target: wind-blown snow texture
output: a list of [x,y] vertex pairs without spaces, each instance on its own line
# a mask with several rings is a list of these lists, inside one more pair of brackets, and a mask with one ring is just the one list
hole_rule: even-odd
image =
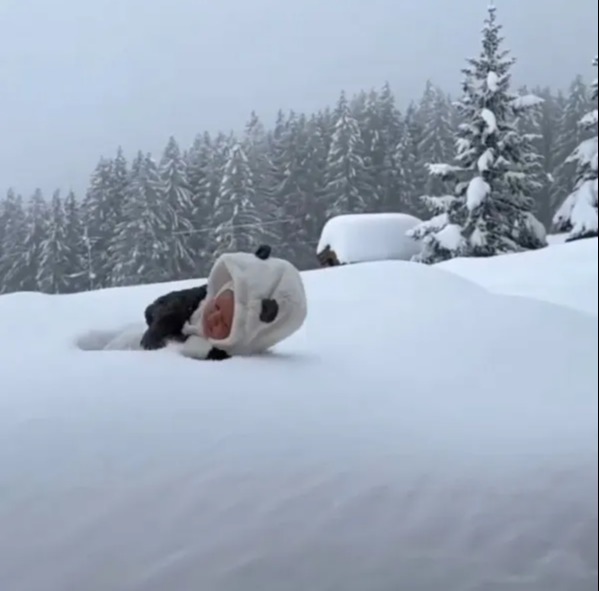
[[[267,356],[216,363],[194,362],[167,352],[82,352],[71,344],[92,328],[116,328],[139,319],[145,303],[173,285],[155,285],[66,296],[19,294],[0,296],[0,357],[3,369],[0,402],[0,589],[10,591],[490,591],[589,591],[597,586],[597,239],[481,261],[450,261],[451,268],[394,261],[341,267],[305,273],[311,313],[303,330]],[[524,270],[536,273],[534,296],[569,306],[492,293],[455,273],[485,284],[495,277],[494,292],[525,295]]]

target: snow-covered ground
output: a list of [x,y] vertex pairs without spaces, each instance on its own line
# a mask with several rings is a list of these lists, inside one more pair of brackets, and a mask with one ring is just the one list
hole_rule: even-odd
[[597,259],[597,240],[579,240],[567,243],[561,243],[559,237],[553,236],[549,243],[560,248],[546,248],[530,252],[505,255],[486,260],[476,259],[454,259],[437,265],[437,267],[450,271],[479,284],[493,292],[536,298],[580,310],[592,315],[598,316],[598,265],[594,263]]
[[310,309],[305,327],[271,354],[258,358],[199,363],[171,352],[83,352],[74,345],[78,337],[98,328],[117,328],[140,319],[146,303],[173,285],[157,285],[68,296],[17,294],[0,297],[0,590],[7,591],[589,591],[597,586],[597,394],[598,388],[597,239],[483,261],[455,261],[435,268],[401,261],[370,263],[305,273]]

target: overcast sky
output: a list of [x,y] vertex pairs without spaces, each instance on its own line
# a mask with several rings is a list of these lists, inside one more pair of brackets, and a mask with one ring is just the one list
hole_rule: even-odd
[[[428,77],[447,90],[456,90],[465,57],[478,53],[487,0],[0,0],[0,192],[11,186],[28,195],[37,186],[48,192],[56,188],[83,190],[100,155],[112,155],[120,143],[129,156],[140,148],[158,155],[171,133],[186,146],[198,131],[240,129],[253,108],[269,124],[278,108],[308,112],[333,103],[342,89],[350,92],[381,85],[388,79],[401,104],[419,96]],[[597,50],[598,11],[596,0],[496,0],[507,44],[519,61],[514,73],[516,82],[565,87],[577,72],[589,79],[595,75],[590,63]]]

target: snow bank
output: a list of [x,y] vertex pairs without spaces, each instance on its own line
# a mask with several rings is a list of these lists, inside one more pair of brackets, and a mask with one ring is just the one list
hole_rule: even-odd
[[548,241],[552,246],[537,250],[483,259],[463,258],[438,263],[435,267],[449,271],[472,281],[493,292],[504,294],[531,297],[569,307],[598,317],[598,243],[596,238],[592,238],[564,243],[564,234],[548,236]]
[[337,216],[327,221],[322,231],[317,248],[318,254],[328,247],[334,251],[340,264],[387,260],[409,260],[420,251],[419,243],[405,234],[419,223],[419,219],[410,215],[399,213],[382,213],[378,214],[352,214]]
[[267,356],[216,363],[196,362],[165,352],[82,352],[72,345],[88,330],[138,321],[148,300],[175,285],[152,286],[55,297],[20,294],[0,297],[0,492],[0,589],[10,591],[325,591],[394,591],[400,590],[453,591],[585,591],[597,586],[597,322],[584,313],[540,301],[492,294],[472,281],[506,280],[493,291],[515,292],[528,260],[528,272],[552,291],[559,281],[578,290],[593,272],[596,298],[597,240],[548,248],[538,253],[485,259],[468,280],[442,268],[397,261],[341,267],[305,274],[311,313],[303,329]]

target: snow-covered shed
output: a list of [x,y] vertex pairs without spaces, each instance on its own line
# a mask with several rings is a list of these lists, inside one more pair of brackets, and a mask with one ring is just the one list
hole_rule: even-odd
[[420,251],[420,243],[407,235],[408,231],[421,222],[417,217],[402,213],[366,213],[364,214],[349,214],[336,216],[327,221],[323,228],[317,248],[317,255],[322,266],[333,266],[354,263],[385,260],[409,260]]

